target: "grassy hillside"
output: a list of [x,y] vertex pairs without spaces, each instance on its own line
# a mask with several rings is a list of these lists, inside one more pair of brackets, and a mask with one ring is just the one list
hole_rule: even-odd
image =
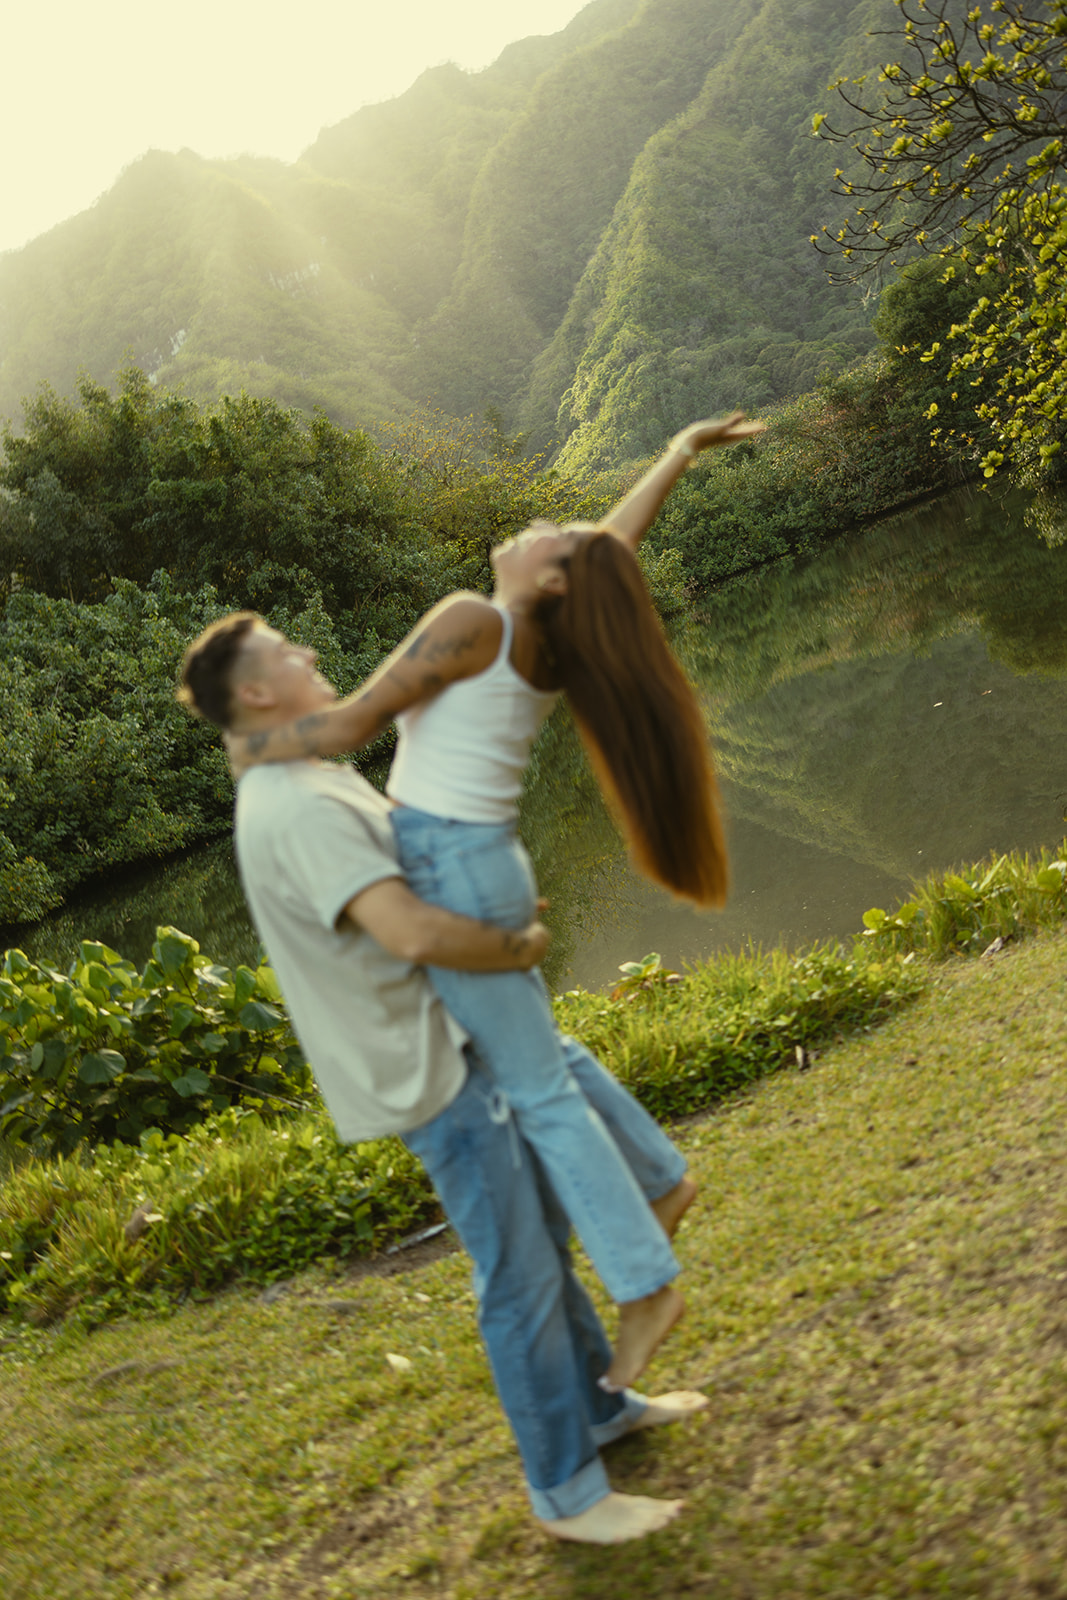
[[718,1600],[943,1597],[949,1600],[1024,1600],[1061,1595],[1065,1564],[1062,1346],[1063,1186],[1067,1176],[1062,1035],[1067,944],[1051,933],[991,959],[940,966],[928,995],[881,1029],[828,1047],[812,1072],[784,1074],[712,1116],[676,1130],[705,1193],[680,1232],[689,1314],[657,1360],[647,1390],[701,1386],[712,1408],[691,1425],[639,1435],[612,1448],[607,1465],[618,1489],[688,1499],[679,1522],[643,1544],[603,1552],[553,1545],[529,1520],[516,1460],[477,1341],[466,1260],[448,1253],[413,1272],[313,1270],[267,1292],[238,1290],[162,1319],[6,1335],[0,1349],[3,1496],[21,1509],[6,1531],[0,1571],[20,1600],[97,1600],[176,1593],[190,1600],[325,1600],[513,1597],[718,1596]]

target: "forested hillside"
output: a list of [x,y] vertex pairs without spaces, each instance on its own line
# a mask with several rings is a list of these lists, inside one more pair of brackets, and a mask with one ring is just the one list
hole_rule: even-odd
[[369,426],[428,402],[456,415],[491,413],[541,446],[565,446],[575,469],[641,456],[692,413],[730,404],[758,405],[804,391],[827,369],[840,369],[869,344],[868,312],[855,288],[831,286],[808,237],[832,217],[831,175],[842,154],[810,132],[830,78],[881,57],[866,29],[894,16],[888,0],[593,0],[562,32],[513,44],[489,69],[469,75],[450,65],[427,71],[403,97],[362,110],[321,135],[298,163],[153,152],[136,160],[98,204],[0,261],[0,416],[14,417],[42,381],[71,394],[80,369],[105,384],[130,360],[159,381],[207,402],[242,389],[307,410],[320,404],[337,424]]

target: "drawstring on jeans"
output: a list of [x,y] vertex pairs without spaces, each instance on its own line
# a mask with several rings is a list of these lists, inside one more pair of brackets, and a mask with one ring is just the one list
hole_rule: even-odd
[[490,1121],[496,1125],[508,1125],[513,1168],[517,1170],[521,1167],[521,1156],[518,1133],[509,1100],[503,1090],[495,1088],[485,1100]]

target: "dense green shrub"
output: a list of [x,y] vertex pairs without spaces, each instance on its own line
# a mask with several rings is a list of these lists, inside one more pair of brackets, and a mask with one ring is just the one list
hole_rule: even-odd
[[573,990],[556,1003],[559,1026],[577,1035],[657,1117],[681,1116],[708,1106],[768,1074],[797,1061],[798,1055],[838,1031],[875,1023],[922,990],[922,974],[893,956],[884,962],[832,947],[818,947],[799,957],[782,952],[721,957],[672,982],[651,955],[615,991],[617,999]]
[[282,1010],[276,981],[270,967],[226,969],[201,956],[197,942],[173,928],[162,928],[143,973],[106,946],[83,941],[67,975],[41,970],[16,949],[7,952],[0,977],[0,1139],[67,1153],[81,1143],[137,1142],[151,1130],[180,1133],[240,1100],[258,1105],[279,1097],[300,1103],[315,1093],[310,1071]]
[[40,1323],[80,1307],[95,1322],[146,1303],[161,1304],[191,1290],[205,1292],[237,1276],[268,1283],[329,1253],[363,1251],[435,1214],[435,1200],[420,1166],[398,1139],[342,1147],[321,1106],[273,1125],[245,1108],[233,1107],[179,1135],[148,1131],[137,1145],[119,1145],[21,1165],[7,1177],[0,1192],[0,1306]]
[[1067,840],[1062,841],[1057,859],[1046,849],[1035,858],[1013,852],[956,872],[933,875],[917,886],[914,895],[891,913],[875,907],[864,914],[865,934],[877,947],[897,953],[921,952],[940,958],[953,953],[980,954],[993,945],[1063,921],[1067,911]]
[[[45,1159],[34,1153],[10,1171],[0,1188],[0,1297],[40,1321],[83,1303],[99,1318],[148,1295],[215,1286],[232,1276],[275,1277],[330,1251],[366,1249],[390,1233],[402,1233],[433,1209],[433,1198],[419,1165],[396,1139],[341,1149],[320,1102],[267,1121],[273,1091],[306,1094],[310,1085],[279,1011],[271,973],[215,969],[175,930],[162,930],[156,958],[141,977],[111,952],[85,945],[69,979],[39,971],[11,952],[7,967],[19,977],[0,977],[0,1025],[13,1016],[21,1038],[0,1137],[34,1139],[35,1128],[18,1123],[37,1109],[37,1137],[63,1152],[73,1143],[55,1130],[117,1140]],[[802,957],[744,956],[706,964],[674,983],[650,957],[613,998],[574,992],[556,1001],[560,1025],[579,1034],[657,1115],[680,1115],[712,1104],[843,1029],[875,1024],[921,989],[921,971],[893,955],[881,960],[826,949]],[[173,1113],[169,1124],[150,1120],[148,1100],[166,1095]],[[49,1100],[72,1094],[49,1123]],[[145,1022],[136,1014],[141,994],[149,1001]],[[57,1091],[53,1061],[67,1076]]]

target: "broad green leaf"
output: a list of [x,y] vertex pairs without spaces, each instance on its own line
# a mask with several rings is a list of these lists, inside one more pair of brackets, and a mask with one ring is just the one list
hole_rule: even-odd
[[283,1000],[282,992],[275,973],[270,965],[264,962],[256,969],[256,979],[259,990],[269,1001],[275,1004],[281,1004]]
[[47,1079],[57,1078],[68,1058],[71,1048],[64,1038],[55,1036],[43,1041],[43,1076]]
[[179,1004],[173,1008],[171,1015],[171,1023],[170,1032],[172,1037],[177,1038],[194,1022],[198,1014],[196,1008],[187,1004]]
[[194,952],[194,941],[173,930],[160,930],[160,936],[153,947],[153,956],[166,976],[172,978],[178,975],[191,965]]
[[93,941],[82,941],[79,946],[79,953],[80,959],[84,964],[101,963],[107,966],[125,964],[122,957],[118,953],[101,943]]
[[198,1068],[191,1067],[180,1077],[172,1081],[171,1088],[183,1098],[204,1094],[211,1087],[211,1078]]
[[254,992],[256,985],[256,974],[244,965],[238,967],[234,977],[234,1008],[240,1010],[248,1001]]
[[85,1055],[82,1059],[78,1073],[79,1080],[88,1084],[102,1084],[112,1082],[125,1071],[125,1059],[115,1051],[103,1050]]
[[242,1008],[239,1018],[242,1026],[250,1031],[268,1030],[276,1026],[283,1020],[281,1014],[275,1007],[260,1001],[251,1001]]

